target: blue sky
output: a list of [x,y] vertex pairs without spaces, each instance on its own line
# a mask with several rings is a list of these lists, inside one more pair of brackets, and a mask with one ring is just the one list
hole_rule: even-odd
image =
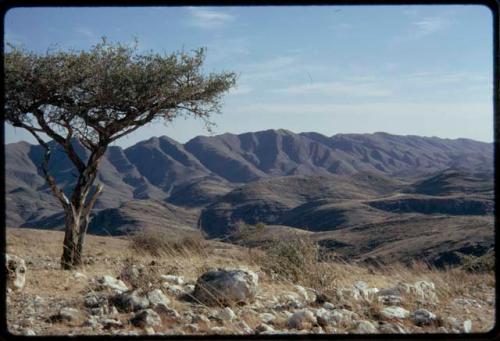
[[[446,138],[464,137],[489,142],[493,141],[492,15],[488,8],[480,6],[356,6],[240,7],[30,8],[11,9],[5,16],[5,40],[35,51],[44,52],[50,47],[86,49],[98,42],[102,35],[111,41],[130,42],[137,36],[140,49],[167,52],[207,47],[206,72],[229,70],[239,73],[238,87],[225,96],[222,114],[214,117],[216,134],[228,132],[235,133],[282,128],[297,132],[314,131],[330,136],[337,133],[372,133],[378,131],[404,135],[436,136]],[[160,123],[146,126],[116,143],[125,147],[152,136],[167,135],[183,143],[197,135],[208,135],[202,121],[181,118],[167,126]],[[22,140],[34,141],[24,131],[6,126],[6,143]]]

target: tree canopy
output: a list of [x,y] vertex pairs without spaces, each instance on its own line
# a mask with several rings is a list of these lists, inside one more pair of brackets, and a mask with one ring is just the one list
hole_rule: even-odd
[[[205,49],[194,50],[192,54],[181,52],[162,55],[154,52],[140,53],[136,45],[110,44],[104,39],[87,51],[49,51],[44,54],[38,54],[13,46],[4,55],[5,100],[4,119],[15,127],[23,128],[30,132],[45,149],[45,153],[41,168],[46,180],[55,196],[60,202],[65,212],[66,224],[63,254],[61,260],[63,268],[69,269],[81,264],[81,252],[91,209],[103,188],[99,184],[91,196],[87,198],[96,178],[99,163],[110,143],[155,120],[171,121],[180,115],[189,115],[203,119],[209,128],[211,115],[220,111],[222,95],[235,85],[236,75],[231,72],[212,73],[205,75],[202,70],[205,54]],[[69,199],[58,186],[48,169],[51,152],[49,143],[44,140],[45,135],[60,145],[79,173],[77,182]],[[82,160],[73,147],[74,138],[90,152],[87,160]]]

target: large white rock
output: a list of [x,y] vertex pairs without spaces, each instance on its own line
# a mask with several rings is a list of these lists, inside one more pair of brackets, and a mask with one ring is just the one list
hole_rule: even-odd
[[167,307],[171,303],[170,302],[169,298],[165,296],[163,292],[159,289],[156,289],[147,293],[147,298],[149,301],[152,308],[155,308],[159,306]]
[[7,278],[7,288],[16,291],[21,291],[25,285],[27,268],[26,267],[25,261],[21,258],[15,255],[5,254],[6,258],[5,266]]
[[409,317],[410,313],[409,311],[401,307],[391,306],[389,307],[384,307],[380,312],[381,316],[387,319],[405,319],[405,318]]
[[129,290],[129,289],[126,284],[122,281],[113,277],[108,275],[103,275],[105,276],[100,276],[95,279],[95,281],[97,285],[97,290],[101,290],[110,289],[118,293],[121,293]]
[[258,287],[258,275],[252,271],[240,269],[216,269],[218,270],[208,271],[198,278],[193,295],[199,301],[207,305],[220,305],[224,306],[236,304],[245,304],[254,300]]

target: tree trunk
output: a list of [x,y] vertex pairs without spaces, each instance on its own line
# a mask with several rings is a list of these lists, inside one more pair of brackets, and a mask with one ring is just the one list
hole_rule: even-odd
[[66,219],[65,224],[65,235],[63,247],[63,253],[61,259],[61,265],[63,269],[73,269],[81,265],[81,256],[82,246],[79,241],[80,237],[81,219],[80,221],[81,212],[76,212],[70,209],[65,210]]

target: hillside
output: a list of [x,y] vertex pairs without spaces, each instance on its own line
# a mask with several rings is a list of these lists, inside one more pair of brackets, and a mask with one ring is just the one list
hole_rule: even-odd
[[[487,180],[493,170],[493,145],[465,139],[450,140],[433,137],[400,136],[383,133],[367,134],[340,134],[329,137],[315,133],[296,134],[286,130],[268,130],[237,135],[227,134],[207,137],[197,136],[183,145],[165,136],[150,138],[126,149],[116,146],[110,147],[100,165],[98,179],[105,186],[105,190],[96,203],[95,210],[118,207],[131,200],[159,200],[182,206],[202,208],[211,204],[232,189],[253,181],[293,175],[306,176],[353,175],[361,172],[384,176],[415,179],[451,168],[461,171],[485,174]],[[41,147],[22,142],[6,145],[6,172],[7,226],[37,226],[56,227],[60,225],[56,214],[60,212],[56,200],[51,196],[38,167],[43,154]],[[68,190],[76,181],[76,172],[64,154],[55,148],[49,167],[59,185]],[[426,186],[434,188],[432,184],[422,183],[413,189],[426,195]],[[76,152],[84,158],[87,151],[74,140]]]

